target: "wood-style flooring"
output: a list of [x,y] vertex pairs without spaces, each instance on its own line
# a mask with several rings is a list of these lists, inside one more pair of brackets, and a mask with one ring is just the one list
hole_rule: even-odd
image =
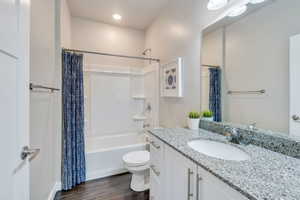
[[82,184],[69,191],[65,191],[57,192],[56,197],[55,195],[55,200],[149,200],[149,191],[137,193],[132,191],[129,185],[130,185],[131,175],[129,174],[121,174],[123,175],[118,175],[106,178],[90,181]]

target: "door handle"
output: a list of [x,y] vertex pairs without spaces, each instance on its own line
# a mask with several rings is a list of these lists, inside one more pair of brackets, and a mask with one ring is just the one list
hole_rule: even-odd
[[191,188],[191,176],[193,175],[193,171],[190,169],[188,169],[188,181],[187,196],[187,200],[189,200],[192,196],[193,198],[193,193],[190,192]]
[[150,141],[150,144],[157,149],[160,149],[160,146],[159,145],[155,145],[157,144],[153,141]]
[[39,154],[40,150],[41,149],[31,149],[27,146],[24,146],[22,150],[21,155],[20,155],[22,160],[24,160],[29,156],[30,156],[29,159],[30,162],[32,160]]
[[294,115],[293,114],[292,119],[297,122],[298,121],[300,121],[300,117],[296,115]]
[[199,174],[197,174],[197,178],[195,179],[197,179],[196,184],[196,200],[200,200],[199,198],[200,194],[199,196],[199,191],[200,181],[202,181],[202,176],[201,178]]

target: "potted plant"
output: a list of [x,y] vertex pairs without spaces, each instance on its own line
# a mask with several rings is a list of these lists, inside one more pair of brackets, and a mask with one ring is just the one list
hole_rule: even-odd
[[209,110],[205,110],[207,111],[203,111],[202,114],[202,119],[210,121],[213,121],[213,112]]
[[198,112],[190,112],[188,116],[187,125],[188,123],[188,128],[192,130],[198,130],[199,128],[200,117],[200,113]]

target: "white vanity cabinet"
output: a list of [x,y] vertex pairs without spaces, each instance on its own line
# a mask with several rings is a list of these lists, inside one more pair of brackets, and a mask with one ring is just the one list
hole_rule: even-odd
[[248,199],[225,183],[177,151],[153,136],[149,139],[152,143],[150,146],[150,155],[151,159],[150,164],[150,200],[248,200]]
[[164,184],[163,189],[165,193],[164,200],[196,200],[196,183],[197,165],[167,145],[165,148],[165,180]]
[[152,136],[149,138],[150,148],[150,200],[163,200],[164,198],[164,192],[163,188],[164,182],[165,171],[164,166],[165,161],[164,160],[165,153],[164,152],[165,145],[162,141]]

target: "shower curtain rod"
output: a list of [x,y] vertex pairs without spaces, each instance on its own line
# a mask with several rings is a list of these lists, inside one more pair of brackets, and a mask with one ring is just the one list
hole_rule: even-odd
[[160,60],[159,59],[151,58],[139,57],[135,56],[131,56],[123,55],[113,54],[98,52],[82,50],[72,49],[63,48],[63,51],[76,52],[80,53],[93,54],[106,56],[110,56],[117,57],[133,59],[146,60],[160,62]]
[[205,64],[201,65],[201,66],[209,68],[219,68],[221,66],[212,65],[208,65]]

